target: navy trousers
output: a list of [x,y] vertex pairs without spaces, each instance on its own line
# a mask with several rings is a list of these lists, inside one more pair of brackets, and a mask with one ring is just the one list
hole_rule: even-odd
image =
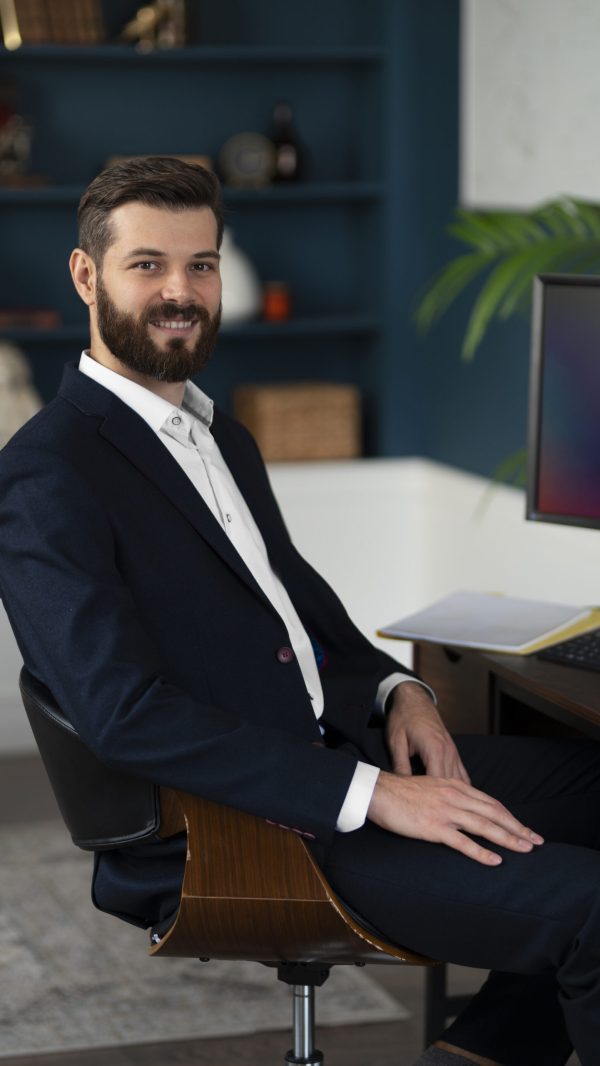
[[369,823],[356,832],[338,835],[323,861],[325,873],[341,897],[379,929],[391,941],[436,958],[466,966],[491,969],[490,977],[462,1014],[442,1036],[448,1042],[509,1066],[563,1066],[574,1046],[584,1066],[596,1066],[600,1061],[600,744],[590,741],[471,736],[454,738],[474,786],[501,800],[519,819],[545,837],[546,843],[526,855],[498,848],[504,859],[499,867],[486,867],[445,846],[399,837]]

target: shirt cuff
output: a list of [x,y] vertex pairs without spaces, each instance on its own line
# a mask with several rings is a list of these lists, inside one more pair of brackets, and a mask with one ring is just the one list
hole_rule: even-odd
[[437,699],[433,690],[427,685],[419,679],[399,672],[390,675],[383,680],[379,685],[375,700],[375,708],[377,713],[385,717],[387,700],[396,686],[401,683],[412,682],[421,685],[429,694],[435,706],[437,706]]
[[368,809],[380,770],[379,767],[359,761],[357,765],[338,818],[336,830],[343,833],[350,832],[362,827],[366,819]]

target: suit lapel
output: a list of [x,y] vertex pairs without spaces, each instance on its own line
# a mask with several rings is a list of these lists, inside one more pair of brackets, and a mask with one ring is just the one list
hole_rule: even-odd
[[265,535],[264,525],[267,517],[260,505],[260,486],[257,482],[256,473],[256,466],[248,463],[248,454],[242,451],[239,446],[239,442],[227,427],[227,421],[215,407],[211,432],[234,479],[237,486],[263,535]]
[[156,485],[164,496],[180,511],[209,545],[254,593],[273,611],[272,605],[202,498],[171,454],[161,443],[145,421],[110,391],[71,367],[67,367],[66,371],[72,371],[77,375],[75,379],[66,373],[59,393],[87,414],[103,417],[98,433],[126,457],[147,479]]
[[215,408],[212,432],[226,463],[259,528],[265,542],[271,564],[277,569],[282,560],[282,550],[286,552],[290,544],[280,512],[274,499],[268,476],[263,464],[259,463],[256,455],[257,449],[249,444],[245,433],[239,425],[235,426],[236,432],[232,432],[229,419]]

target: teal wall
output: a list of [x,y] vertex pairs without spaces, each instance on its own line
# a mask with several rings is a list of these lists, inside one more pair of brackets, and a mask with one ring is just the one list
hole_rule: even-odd
[[[383,454],[419,454],[487,476],[525,444],[529,363],[529,321],[525,315],[491,327],[474,360],[466,364],[460,357],[461,343],[477,286],[472,286],[424,339],[416,334],[413,322],[414,309],[425,284],[447,260],[465,250],[444,234],[458,200],[459,78],[459,12],[456,4],[434,2],[397,4],[393,12],[396,22],[392,37],[398,48],[398,62],[391,66],[391,106],[400,121],[389,124],[395,132],[396,171],[400,176],[398,195],[390,209],[390,229],[397,238],[388,245],[390,279],[394,294],[388,303],[389,327],[397,329],[398,349],[388,348],[380,400],[387,414]],[[402,325],[392,325],[397,317]]]
[[[217,5],[190,3],[197,54],[183,58],[162,56],[138,63],[104,49],[56,52],[33,48],[2,58],[3,74],[19,81],[24,111],[34,120],[33,169],[47,173],[57,191],[55,200],[0,190],[3,240],[0,306],[59,305],[68,328],[48,339],[13,334],[31,358],[37,384],[46,398],[54,394],[65,360],[76,357],[85,339],[85,313],[72,290],[65,263],[76,238],[74,220],[77,195],[111,153],[208,151],[214,156],[227,136],[244,129],[265,129],[274,102],[282,96],[293,100],[298,130],[308,147],[311,192],[286,205],[276,197],[251,203],[229,198],[228,211],[238,241],[251,255],[263,278],[282,276],[293,283],[300,325],[274,339],[256,327],[225,334],[201,384],[228,408],[235,382],[319,378],[356,382],[364,395],[367,454],[424,455],[486,474],[523,443],[527,382],[527,324],[510,324],[492,333],[472,365],[461,364],[458,354],[469,302],[463,300],[424,341],[417,337],[411,316],[425,281],[457,250],[443,233],[457,200],[458,134],[459,0],[332,0],[222,0]],[[281,49],[280,61],[212,60],[201,50],[224,47]],[[114,0],[104,5],[113,23],[139,6],[130,0]],[[340,182],[340,199],[326,191]],[[296,50],[293,62],[286,61],[286,49]],[[349,53],[337,60],[331,48]]]
[[472,362],[466,363],[460,359],[460,346],[474,293],[472,289],[433,331],[424,346],[423,359],[426,388],[431,399],[431,416],[428,421],[427,438],[423,452],[434,459],[488,476],[494,475],[498,467],[526,445],[530,331],[528,317],[522,316],[491,328]]

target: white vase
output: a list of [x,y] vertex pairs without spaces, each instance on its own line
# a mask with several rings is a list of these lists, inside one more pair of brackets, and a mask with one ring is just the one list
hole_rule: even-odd
[[248,256],[235,244],[231,230],[225,228],[221,249],[221,263],[223,322],[227,324],[251,319],[260,312],[262,304],[262,289],[258,275]]
[[4,446],[16,431],[38,411],[43,407],[42,400],[31,382],[31,371],[25,356],[18,347],[7,341],[0,341],[0,448]]

